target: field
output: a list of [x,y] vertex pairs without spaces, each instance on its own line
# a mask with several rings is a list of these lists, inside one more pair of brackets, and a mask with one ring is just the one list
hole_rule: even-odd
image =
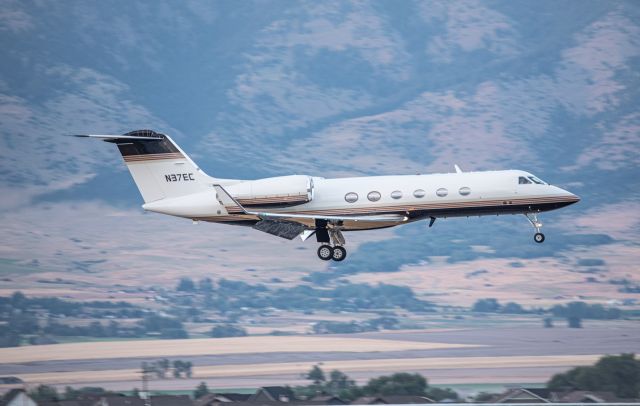
[[263,336],[261,337],[249,337],[210,339],[172,340],[148,340],[72,343],[9,348],[0,348],[0,364],[74,360],[108,359],[141,357],[173,357],[182,356],[292,352],[300,353],[311,352],[368,352],[422,350],[471,347],[474,345],[460,344],[451,344],[358,338],[311,336],[293,336],[287,337]]
[[537,326],[418,330],[376,332],[338,336],[259,336],[235,338],[75,343],[0,349],[0,375],[13,375],[21,377],[30,385],[45,383],[54,385],[99,386],[117,390],[130,390],[139,384],[141,362],[152,362],[161,358],[188,360],[194,364],[193,378],[151,380],[152,389],[189,390],[205,380],[210,388],[253,388],[265,385],[292,385],[305,384],[304,374],[313,364],[319,364],[326,370],[339,369],[360,383],[376,376],[397,372],[417,372],[427,377],[431,384],[454,385],[525,383],[543,384],[554,374],[579,365],[589,365],[605,354],[640,351],[640,327],[623,322],[586,323],[584,329],[571,329],[560,327],[545,329]]
[[[595,355],[572,355],[568,356],[531,356],[446,358],[386,359],[379,360],[327,361],[322,362],[322,367],[327,370],[337,369],[351,375],[355,373],[366,373],[372,371],[379,373],[393,373],[398,371],[419,372],[438,370],[502,370],[516,367],[524,369],[553,368],[568,368],[572,366],[593,364],[599,357]],[[257,377],[300,376],[310,370],[315,363],[309,362],[205,366],[194,368],[193,380],[205,380],[215,378],[224,378],[228,379],[248,377]],[[114,370],[39,373],[19,375],[24,381],[56,385],[73,383],[78,385],[99,382],[133,382],[140,378],[140,369],[114,369]],[[455,382],[460,383],[466,380],[460,378]],[[502,378],[493,382],[503,382]]]

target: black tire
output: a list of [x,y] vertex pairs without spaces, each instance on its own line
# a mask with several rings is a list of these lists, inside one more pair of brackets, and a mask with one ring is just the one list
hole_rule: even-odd
[[331,246],[324,244],[326,245],[321,245],[318,249],[317,254],[320,259],[326,261],[332,259],[333,255],[333,249]]
[[346,258],[347,254],[346,249],[340,246],[335,246],[337,247],[333,247],[332,256],[333,260],[338,262],[342,261]]
[[541,243],[545,241],[545,237],[544,234],[540,233],[536,233],[534,236],[534,241],[537,243]]

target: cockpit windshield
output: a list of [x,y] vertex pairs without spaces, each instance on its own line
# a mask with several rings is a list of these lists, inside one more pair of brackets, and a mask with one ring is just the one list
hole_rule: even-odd
[[528,176],[528,178],[534,182],[534,183],[539,184],[545,185],[546,183],[538,178],[534,176]]
[[546,183],[538,178],[534,176],[530,175],[526,176],[520,176],[518,179],[518,184],[522,185],[525,184],[535,184],[546,185]]

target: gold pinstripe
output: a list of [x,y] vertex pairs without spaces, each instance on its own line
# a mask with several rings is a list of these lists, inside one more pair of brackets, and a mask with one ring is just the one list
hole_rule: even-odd
[[134,155],[129,155],[123,156],[124,162],[138,162],[159,160],[172,159],[181,159],[185,156],[181,153],[163,153],[161,154],[156,154]]

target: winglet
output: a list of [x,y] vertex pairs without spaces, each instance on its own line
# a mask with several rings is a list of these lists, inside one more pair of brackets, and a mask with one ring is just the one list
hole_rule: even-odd
[[217,193],[217,197],[220,203],[229,211],[229,208],[235,208],[235,210],[240,212],[235,214],[247,214],[246,209],[241,205],[220,185],[214,184],[213,186]]
[[463,173],[463,172],[457,164],[454,164],[454,166],[456,173]]

